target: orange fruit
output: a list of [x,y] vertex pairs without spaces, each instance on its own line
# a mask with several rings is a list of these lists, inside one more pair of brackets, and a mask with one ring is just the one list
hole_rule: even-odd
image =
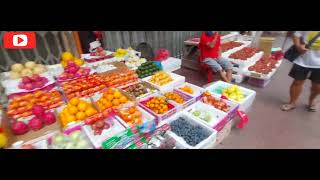
[[127,97],[123,96],[121,96],[120,99],[119,99],[121,103],[126,103],[128,101]]
[[76,121],[76,117],[73,115],[66,115],[65,117],[67,122],[71,122]]
[[122,93],[118,91],[115,91],[113,94],[114,98],[118,98],[117,99],[121,97],[122,95]]
[[114,91],[112,89],[108,89],[106,93],[108,94],[112,94],[113,96]]
[[75,97],[71,99],[70,102],[71,105],[76,106],[79,104],[80,100],[77,98]]
[[87,117],[86,116],[85,112],[78,112],[76,115],[77,120],[83,120]]
[[104,104],[106,108],[108,108],[112,107],[113,104],[109,101],[108,101]]
[[132,107],[128,110],[130,114],[132,114],[136,112],[136,109],[133,107]]
[[97,113],[97,111],[93,108],[88,108],[85,112],[85,113],[87,116],[88,117],[89,117]]
[[80,102],[77,107],[79,111],[85,111],[86,110],[88,106],[87,103],[83,102]]
[[112,103],[114,106],[118,106],[120,103],[121,102],[117,99],[114,99],[112,102]]
[[133,113],[133,116],[137,118],[141,117],[142,113],[141,112],[137,110],[137,111]]
[[78,110],[76,106],[72,106],[68,107],[68,112],[71,114],[75,114],[79,111]]
[[106,98],[107,100],[112,101],[114,98],[114,96],[110,94],[108,94]]

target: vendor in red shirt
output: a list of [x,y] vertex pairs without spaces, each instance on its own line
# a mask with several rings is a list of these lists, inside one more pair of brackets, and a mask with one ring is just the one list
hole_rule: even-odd
[[200,50],[200,61],[208,65],[215,73],[219,73],[220,76],[222,80],[226,82],[230,82],[232,79],[232,63],[227,60],[221,57],[221,41],[219,33],[214,31],[207,31],[202,33],[200,40],[199,48]]

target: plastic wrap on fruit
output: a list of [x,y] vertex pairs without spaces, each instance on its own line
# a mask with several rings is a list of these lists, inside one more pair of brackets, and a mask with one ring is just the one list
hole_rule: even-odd
[[140,125],[138,125],[139,131],[143,133],[148,133],[153,132],[156,128],[156,123],[153,121],[148,121]]

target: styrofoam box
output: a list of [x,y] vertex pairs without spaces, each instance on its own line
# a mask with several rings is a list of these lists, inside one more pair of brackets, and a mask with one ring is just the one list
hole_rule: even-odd
[[233,74],[232,73],[232,78],[234,82],[238,84],[244,82],[245,78],[246,79],[245,75]]
[[166,92],[174,92],[180,95],[185,101],[184,103],[180,104],[172,100],[168,100],[171,104],[175,105],[176,109],[177,107],[177,111],[178,111],[182,110],[186,108],[192,104],[196,102],[196,98],[193,97],[183,92],[182,92],[175,90],[168,90],[170,91],[165,91],[161,92],[161,95],[163,95],[163,97]]
[[[90,140],[89,138],[84,131],[83,126],[77,124],[73,124],[75,125],[70,126],[62,132],[64,133],[62,134],[69,135],[73,132],[79,130],[80,130],[81,134],[80,133],[80,137],[86,141],[87,141],[87,142],[90,147],[87,148],[89,149],[93,149],[93,145]],[[51,149],[59,149],[59,148],[54,146],[52,143],[52,137],[53,137],[52,135],[49,139],[48,137],[48,147]]]
[[[180,92],[182,92],[192,97],[196,98],[197,101],[201,95],[204,91],[205,90],[201,87],[191,84],[186,82],[186,83],[183,84],[176,87],[175,90],[176,90]],[[190,94],[186,92],[179,89],[180,88],[185,87],[183,86],[187,86],[186,85],[190,87],[193,91],[193,94]]]
[[222,57],[225,57],[226,58],[231,55],[231,54],[244,48],[250,46],[251,42],[252,41],[238,41],[240,40],[234,42],[238,42],[243,43],[241,46],[237,47],[234,48],[222,53]]
[[[243,92],[245,97],[243,101],[241,102],[240,103],[230,99],[232,101],[240,104],[240,110],[243,111],[247,112],[253,103],[255,99],[256,93],[255,91],[239,86],[238,86],[241,91]],[[228,83],[221,81],[217,81],[205,89],[205,90],[209,90],[208,91],[219,96],[221,96],[222,92],[220,92],[224,89],[229,87],[233,85],[233,84]]]
[[[184,112],[193,118],[197,120],[201,123],[203,123],[210,127],[214,128],[217,124],[227,117],[228,114],[215,108],[212,106],[199,101],[198,102],[190,106],[184,110]],[[197,117],[192,114],[195,110],[204,111],[205,111],[210,114],[212,118],[211,119],[209,122],[207,122]]]
[[158,93],[154,93],[156,94],[154,96],[150,96],[143,98],[139,101],[139,106],[145,110],[156,118],[156,124],[157,124],[162,121],[174,115],[177,111],[176,106],[172,103],[170,102],[168,103],[175,107],[172,108],[172,109],[167,112],[163,114],[157,114],[150,109],[145,106],[142,102],[147,100],[155,96],[162,96]]
[[230,58],[228,57],[231,55],[227,56],[223,56],[223,58],[227,59],[231,62],[236,65],[239,70],[242,70],[247,67],[253,62],[255,62],[260,59],[261,59],[264,53],[261,51],[257,53],[251,57],[246,60],[241,60]]
[[170,130],[168,131],[168,135],[173,138],[176,142],[177,147],[181,149],[202,149],[207,146],[211,144],[215,144],[216,140],[217,131],[212,128],[208,126],[203,123],[201,123],[197,120],[193,118],[187,114],[183,112],[179,113],[178,113],[174,116],[166,120],[165,122],[170,124],[174,121],[178,119],[176,118],[182,117],[187,121],[193,125],[198,125],[205,129],[205,130],[211,134],[210,136],[195,146],[192,146],[186,143],[186,141],[181,137],[180,137]]
[[[145,123],[149,121],[154,121],[155,119],[155,117],[142,108],[138,106],[137,105],[137,109],[142,113],[142,119],[143,123]],[[119,122],[126,128],[130,128],[130,127],[121,117],[117,115],[116,117]]]
[[170,56],[167,60],[163,61],[161,61],[161,63],[163,70],[170,72],[176,71],[177,70],[181,68],[182,60],[177,58],[171,57]]
[[[3,87],[5,88],[5,94],[8,95],[16,93],[25,92],[30,92],[29,90],[21,89],[18,86],[22,79],[20,78],[21,79],[11,80],[5,80],[1,82]],[[44,77],[48,79],[48,82],[44,87],[55,83],[55,81],[53,77],[49,72],[46,72],[41,74],[41,77]],[[36,88],[38,89],[36,89],[30,91],[35,91],[40,88]]]
[[100,149],[102,145],[102,142],[118,133],[119,133],[125,130],[125,127],[118,121],[114,118],[110,118],[110,119],[104,121],[110,121],[108,122],[112,124],[112,127],[108,129],[104,129],[100,135],[94,135],[90,125],[84,125],[83,128],[84,131],[90,140],[93,145],[96,149]]
[[184,83],[185,81],[185,77],[174,73],[172,73],[165,71],[166,72],[172,77],[173,81],[172,81],[165,85],[161,86],[154,84],[148,81],[150,80],[152,76],[147,77],[143,79],[142,80],[152,85],[161,91],[173,90],[174,88],[175,87],[180,85]]

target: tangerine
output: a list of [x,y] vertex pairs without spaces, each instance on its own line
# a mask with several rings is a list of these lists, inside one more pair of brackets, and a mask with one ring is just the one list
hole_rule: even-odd
[[122,95],[122,93],[118,91],[117,91],[113,93],[114,98],[115,98],[119,99]]
[[120,99],[119,99],[121,103],[126,103],[128,101],[127,97],[123,96],[121,96]]
[[86,117],[86,113],[82,112],[78,112],[76,115],[77,120],[84,120]]
[[74,98],[71,99],[70,102],[71,105],[76,106],[78,105],[80,101],[79,98],[74,97]]
[[107,100],[112,101],[114,98],[114,96],[110,94],[108,94],[106,98]]
[[117,99],[114,99],[112,102],[112,103],[114,106],[118,106],[120,103],[121,102]]
[[113,104],[109,101],[108,101],[104,104],[106,108],[108,108],[112,107]]
[[86,110],[88,106],[87,103],[86,103],[82,101],[82,102],[79,103],[77,107],[79,111],[85,111]]
[[71,122],[76,121],[76,117],[73,115],[66,115],[65,118],[66,118],[66,122]]
[[75,114],[79,111],[78,110],[76,106],[72,106],[68,107],[68,112],[71,114]]
[[136,108],[132,107],[129,109],[129,113],[132,114],[136,112]]
[[92,107],[88,108],[85,112],[85,113],[87,116],[88,117],[89,117],[97,113],[97,111],[93,108]]

